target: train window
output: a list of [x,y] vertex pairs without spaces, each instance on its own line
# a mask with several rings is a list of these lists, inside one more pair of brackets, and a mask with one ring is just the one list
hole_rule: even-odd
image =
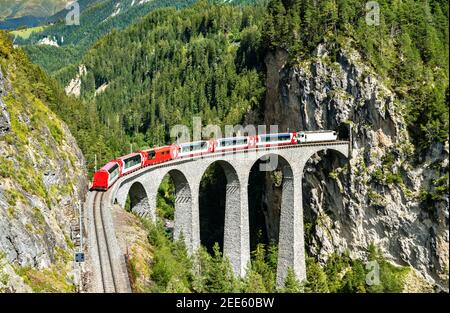
[[137,155],[135,156],[125,160],[124,162],[125,164],[125,169],[127,169],[131,167],[135,166],[141,163],[141,156],[139,155]]
[[189,145],[183,145],[185,146],[181,146],[181,152],[183,153],[190,152],[191,150],[191,146]]
[[155,158],[156,154],[157,153],[153,150],[152,150],[148,152],[148,159],[152,159]]
[[279,134],[278,136],[278,140],[281,141],[285,141],[290,140],[290,134],[288,133],[286,134]]
[[261,142],[265,142],[280,141],[286,141],[290,140],[290,135],[289,133],[286,133],[282,134],[276,134],[262,135],[260,136],[261,140]]
[[206,148],[207,144],[206,140],[201,142],[195,143],[191,145],[191,149],[193,149],[190,151],[196,151],[201,150],[205,148]]
[[116,164],[114,165],[107,171],[111,174],[116,170],[118,169],[118,165]]
[[263,135],[261,135],[260,138],[261,142],[267,142],[269,138],[269,136]]
[[109,174],[110,174],[109,177],[109,181],[110,181],[116,177],[119,173],[119,168],[117,164],[116,164],[108,170]]

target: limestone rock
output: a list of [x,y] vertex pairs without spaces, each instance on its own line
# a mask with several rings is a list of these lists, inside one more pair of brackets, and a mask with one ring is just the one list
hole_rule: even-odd
[[[348,249],[354,257],[366,258],[368,244],[375,243],[391,262],[401,265],[408,265],[415,269],[420,276],[431,284],[448,291],[448,251],[449,239],[448,216],[448,197],[431,208],[424,208],[420,200],[420,192],[427,189],[442,174],[448,172],[448,144],[435,143],[418,165],[413,163],[411,157],[415,151],[409,136],[400,104],[396,102],[396,96],[383,82],[372,69],[365,65],[361,57],[349,44],[340,48],[335,61],[331,61],[328,52],[332,48],[326,43],[318,46],[313,59],[288,67],[286,53],[278,51],[266,57],[267,75],[267,90],[264,116],[266,124],[279,125],[279,130],[305,130],[336,129],[343,136],[352,140],[352,156],[348,161],[336,154],[323,154],[306,166],[304,172],[303,190],[305,222],[313,223],[312,237],[306,248],[310,254],[317,256],[320,261],[325,261],[331,253]],[[267,191],[267,203],[277,202],[281,197]],[[266,218],[269,224],[277,224],[276,220]],[[397,181],[388,183],[387,176]]]
[[0,136],[1,136],[9,132],[11,125],[10,120],[10,116],[2,99],[2,97],[6,94],[6,90],[4,80],[4,78],[1,69],[0,71]]
[[[13,292],[23,292],[36,291],[42,281],[38,278],[34,280],[34,287],[27,278],[29,273],[34,277],[43,277],[61,286],[64,290],[71,291],[68,279],[73,275],[72,260],[73,247],[70,238],[70,229],[72,221],[77,221],[78,205],[82,203],[87,187],[87,183],[84,157],[66,125],[39,100],[26,95],[15,97],[13,103],[6,103],[1,99],[6,92],[15,95],[17,86],[13,83],[14,75],[10,75],[11,71],[19,71],[17,64],[11,64],[11,60],[0,59],[3,72],[0,72],[0,160],[1,164],[0,175],[0,277],[7,277],[6,282],[0,279],[0,291]],[[11,128],[9,112],[18,117],[15,125],[20,125]],[[8,138],[1,135],[8,131]],[[41,114],[35,114],[38,109]],[[59,266],[56,271],[55,264]],[[57,281],[55,277],[60,275]]]

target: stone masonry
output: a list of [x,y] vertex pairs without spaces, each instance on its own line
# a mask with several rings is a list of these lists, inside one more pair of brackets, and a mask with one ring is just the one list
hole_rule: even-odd
[[159,165],[144,168],[120,179],[108,193],[110,202],[116,202],[123,207],[129,194],[133,212],[154,220],[156,216],[156,198],[158,189],[165,175],[170,174],[174,182],[176,191],[174,234],[177,239],[183,234],[188,251],[192,253],[200,246],[199,199],[200,183],[203,175],[210,165],[216,162],[222,167],[227,178],[225,218],[224,227],[224,254],[229,258],[235,273],[241,277],[245,276],[247,267],[250,261],[250,246],[248,200],[247,187],[252,166],[260,159],[269,159],[264,163],[260,163],[260,170],[274,170],[277,166],[281,167],[283,174],[282,197],[279,240],[279,250],[277,276],[277,285],[282,286],[290,266],[300,281],[306,280],[305,255],[303,221],[302,186],[303,169],[306,163],[314,154],[324,150],[335,150],[348,158],[349,150],[348,142],[339,141],[332,143],[310,144],[264,149],[239,151],[234,153],[213,154],[195,158],[175,160]]

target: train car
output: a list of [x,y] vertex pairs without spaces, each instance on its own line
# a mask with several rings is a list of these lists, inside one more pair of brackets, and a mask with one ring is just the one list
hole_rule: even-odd
[[179,144],[178,143],[177,148],[176,157],[190,157],[197,156],[213,152],[214,150],[214,140],[205,141],[203,140],[201,141],[192,142]]
[[115,183],[120,176],[121,172],[121,168],[119,162],[115,161],[111,161],[104,166],[94,174],[93,181],[92,185],[90,189],[93,190],[98,190],[105,191]]
[[169,145],[171,146],[158,147],[141,151],[140,152],[143,156],[144,157],[143,166],[147,166],[161,163],[166,162],[173,159],[177,157],[177,147],[174,145]]
[[296,133],[278,133],[276,134],[267,134],[259,135],[257,136],[256,147],[269,146],[277,146],[291,144],[297,144]]
[[247,149],[252,141],[250,137],[232,137],[228,138],[224,138],[218,139],[214,141],[214,147],[213,152],[217,152],[228,151],[234,150]]
[[333,141],[337,140],[337,135],[336,131],[302,131],[297,133],[297,142],[300,143],[323,142],[326,141]]
[[133,153],[119,158],[116,160],[120,163],[121,167],[121,176],[125,175],[134,171],[142,167],[143,165],[144,158],[142,154],[140,153]]

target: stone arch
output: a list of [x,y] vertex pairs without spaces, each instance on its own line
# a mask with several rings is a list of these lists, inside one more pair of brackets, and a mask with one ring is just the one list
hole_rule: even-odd
[[137,181],[132,183],[128,191],[128,194],[130,202],[130,209],[132,212],[145,217],[150,214],[150,205],[148,195],[146,190],[141,182]]
[[[250,211],[250,205],[253,210],[260,205],[262,208],[265,229],[263,231],[263,237],[266,237],[267,241],[279,242],[279,225],[280,211],[282,206],[292,206],[293,196],[283,190],[290,191],[292,188],[287,187],[292,184],[293,172],[292,166],[286,158],[278,154],[272,153],[268,153],[258,158],[251,166],[248,178],[249,214],[250,222],[253,224],[257,223],[255,215],[261,220],[260,212],[254,212]],[[267,187],[266,182],[272,182],[272,190],[265,189],[265,199],[272,198],[269,204],[262,201],[259,205],[253,201],[258,200],[259,196],[263,196],[262,191],[260,195],[252,195],[251,192],[257,192],[258,187],[254,184],[262,184]],[[251,236],[255,237],[254,225],[250,225]],[[276,196],[281,189],[281,198]],[[255,238],[251,239],[253,243],[253,249],[255,244]],[[270,177],[264,174],[265,173],[270,173]],[[273,203],[274,197],[278,200]],[[263,179],[264,183],[258,181]]]
[[[223,253],[229,258],[235,273],[242,276],[245,274],[245,268],[248,258],[242,247],[246,247],[246,239],[243,243],[242,230],[248,227],[248,222],[241,219],[243,213],[242,198],[241,198],[243,187],[242,189],[241,180],[235,166],[228,162],[223,160],[214,160],[207,165],[201,177],[202,177],[209,168],[215,164],[219,165],[223,171],[226,179],[225,196],[225,203],[223,241]],[[200,234],[202,231],[200,228]]]
[[156,208],[156,195],[164,177],[169,174],[175,186],[175,195],[174,232],[174,237],[178,239],[183,236],[189,251],[192,252],[190,247],[192,243],[191,240],[193,232],[192,225],[192,191],[186,175],[181,171],[177,169],[171,169],[159,176],[161,180],[156,185],[155,195],[153,200]]
[[[222,160],[215,160],[208,164],[200,177],[202,177],[202,180],[207,170],[211,168],[211,166],[218,165],[224,173],[226,186],[225,187],[225,207],[223,221],[223,225],[224,231],[223,236],[224,238],[228,236],[233,237],[231,233],[227,234],[227,225],[233,222],[232,217],[229,213],[235,208],[240,207],[240,181],[236,169],[229,162]],[[201,184],[199,184],[199,196],[200,192]],[[224,246],[226,241],[224,239]],[[200,229],[200,233],[203,231]]]
[[292,267],[299,277],[303,277],[300,268],[304,267],[303,242],[303,237],[298,238],[297,233],[302,233],[303,228],[296,233],[293,231],[298,223],[297,222],[296,214],[301,219],[301,210],[299,213],[298,196],[295,191],[299,189],[297,181],[299,179],[295,174],[294,164],[289,160],[280,154],[274,153],[267,153],[254,162],[251,168],[258,164],[261,159],[266,161],[266,165],[257,169],[264,171],[273,171],[279,169],[282,175],[280,184],[281,190],[280,215],[278,239],[278,249],[279,251],[277,269],[277,283],[280,287],[284,282],[288,267]]
[[323,147],[319,146],[314,149],[309,150],[307,154],[306,152],[303,157],[304,162],[302,162],[301,172],[303,172],[304,168],[304,167],[309,160],[315,155],[321,153],[327,155],[329,150],[330,151],[331,151],[342,157],[342,159],[347,159],[349,155],[348,148],[349,147],[344,147],[340,146],[336,147],[330,146],[332,147]]

